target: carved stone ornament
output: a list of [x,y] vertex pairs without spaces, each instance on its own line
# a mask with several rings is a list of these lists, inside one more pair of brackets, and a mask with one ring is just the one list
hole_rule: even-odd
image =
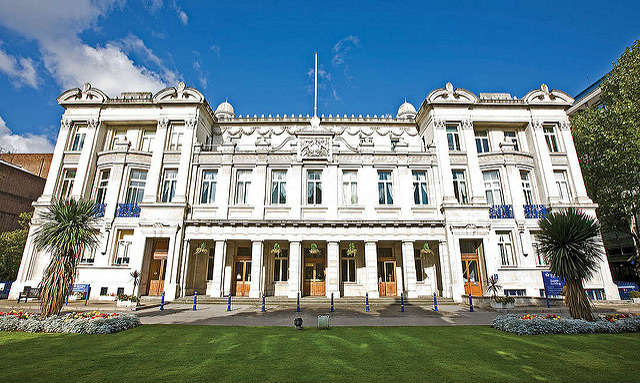
[[467,118],[462,121],[462,128],[465,130],[472,130],[473,128],[473,122],[471,118]]
[[562,119],[559,123],[560,129],[563,130],[570,130],[571,125],[569,119]]
[[328,158],[330,154],[330,141],[329,137],[304,137],[300,139],[300,156],[303,158],[313,158],[315,159]]
[[98,127],[100,123],[99,120],[95,119],[90,119],[87,124],[89,128],[90,128],[94,129]]
[[541,130],[543,129],[544,121],[542,120],[533,120],[532,124],[535,130]]
[[168,119],[163,117],[158,120],[158,128],[161,128],[166,129],[168,127],[169,121]]
[[73,124],[73,121],[70,119],[66,118],[61,120],[61,128],[68,129],[70,129]]
[[446,124],[445,120],[439,119],[435,119],[434,122],[434,127],[437,129],[445,129],[446,125]]
[[195,118],[185,119],[185,127],[191,129],[195,128],[195,127],[197,124],[197,119]]

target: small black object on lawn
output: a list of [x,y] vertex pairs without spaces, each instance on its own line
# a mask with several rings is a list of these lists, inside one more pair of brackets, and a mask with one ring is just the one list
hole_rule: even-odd
[[296,327],[296,329],[301,330],[303,329],[303,325],[302,327],[303,322],[302,318],[298,317],[297,316],[294,320],[294,324]]

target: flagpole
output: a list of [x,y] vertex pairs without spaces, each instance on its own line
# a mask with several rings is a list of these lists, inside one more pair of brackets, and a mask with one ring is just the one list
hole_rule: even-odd
[[316,51],[315,54],[315,64],[314,83],[314,117],[317,117],[317,82],[318,62],[318,55]]

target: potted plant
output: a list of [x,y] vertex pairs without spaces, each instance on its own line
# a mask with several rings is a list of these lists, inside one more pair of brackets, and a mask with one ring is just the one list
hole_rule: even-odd
[[117,307],[133,309],[138,305],[138,298],[134,295],[120,294],[117,298]]
[[638,291],[632,290],[634,291],[630,291],[629,294],[630,297],[634,304],[635,303],[640,303],[640,292]]
[[316,243],[312,243],[310,248],[309,250],[309,254],[312,256],[316,256],[320,255],[320,250],[317,245]]
[[209,254],[209,250],[206,246],[204,240],[198,248],[196,248],[195,253],[197,255],[207,255]]
[[116,299],[116,294],[114,293],[113,293],[106,295],[102,295],[98,297],[98,300],[101,301],[115,301]]
[[491,303],[491,307],[498,309],[511,309],[515,307],[515,298],[511,296],[497,296],[492,299]]
[[281,250],[280,245],[276,242],[275,242],[272,249],[271,250],[271,254],[277,256],[281,254]]
[[423,256],[430,256],[434,255],[433,251],[430,248],[428,244],[428,242],[425,242],[422,249],[420,250],[420,254]]
[[354,257],[357,255],[357,249],[354,244],[353,242],[350,242],[348,248],[346,252],[347,256]]

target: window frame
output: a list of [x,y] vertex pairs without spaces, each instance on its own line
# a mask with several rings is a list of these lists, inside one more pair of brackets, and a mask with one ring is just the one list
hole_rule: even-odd
[[[525,169],[519,169],[521,185],[521,187],[523,194],[525,205],[534,205],[536,201],[535,194],[533,186],[532,178],[532,171]],[[526,175],[527,179],[525,180],[522,175]],[[529,185],[525,187],[525,183]]]
[[[553,169],[554,180],[559,196],[561,202],[567,203],[571,203],[572,194],[571,187],[569,183],[569,178],[567,170],[563,169]],[[567,193],[566,200],[563,196],[562,184],[564,184],[566,188],[566,195]],[[557,175],[562,174],[564,179],[559,181]]]
[[[517,266],[517,262],[515,254],[515,248],[512,234],[509,230],[504,232],[496,232],[498,239],[497,243],[501,258],[501,267],[513,267]],[[508,240],[507,242],[502,239],[506,237]]]
[[[170,203],[174,200],[177,187],[178,173],[178,168],[165,168],[163,171],[162,182],[161,180],[160,199],[160,203]],[[168,178],[169,174],[174,176],[172,178]]]
[[[248,196],[251,189],[253,169],[241,169],[243,168],[235,170],[234,203],[236,205],[244,206],[248,205]],[[246,175],[246,179],[241,179],[241,175]],[[242,190],[242,193],[239,192]]]
[[[459,204],[469,204],[469,197],[468,193],[469,191],[467,185],[466,171],[463,169],[451,169],[454,192],[454,195]],[[454,176],[457,174],[462,174],[462,179],[458,179]]]
[[84,146],[85,141],[87,133],[87,127],[81,125],[75,127],[69,145],[68,150],[72,152],[81,152]]
[[342,248],[340,254],[340,279],[341,283],[357,283],[357,264],[355,255],[347,255],[347,248]]
[[462,149],[460,137],[460,133],[459,124],[445,124],[445,129],[449,151],[462,151]]
[[[124,238],[128,236],[132,236],[134,232],[133,229],[119,229],[116,234],[113,254],[112,259],[112,265],[117,266],[128,266],[131,260],[130,252],[131,246],[133,242]],[[124,245],[124,256],[120,257],[119,254],[119,249]],[[123,261],[126,259],[126,262]]]
[[[428,181],[427,170],[412,170],[413,199],[415,206],[423,206],[429,204],[429,188]],[[420,179],[419,174],[424,175],[424,179]]]
[[[390,205],[394,205],[394,201],[393,178],[394,174],[393,170],[387,169],[381,169],[377,171],[378,179],[378,204],[383,206]],[[388,178],[382,178],[382,174],[388,174]]]
[[167,139],[166,150],[172,152],[179,152],[182,150],[184,133],[184,125],[177,124],[173,125],[172,123]]
[[[505,204],[504,196],[502,188],[500,173],[500,169],[493,169],[482,171],[483,180],[485,191],[485,195],[489,204],[493,206]],[[487,174],[496,174],[498,178],[492,179],[487,179]],[[499,199],[499,203],[496,203],[496,192]]]
[[[156,136],[156,131],[151,129],[142,129],[141,132],[140,143],[139,150],[143,152],[153,152],[153,144],[155,140]],[[144,143],[147,142],[147,144]]]
[[[322,169],[306,169],[306,205],[311,206],[321,206],[323,197],[322,180],[324,173]],[[319,175],[317,179],[309,177],[313,174],[318,174]]]
[[[96,179],[96,186],[94,190],[94,203],[105,203],[106,195],[108,188],[110,176],[110,168],[106,168],[98,170],[98,176]],[[107,176],[106,178],[102,177],[106,174]]]
[[[199,198],[199,203],[202,204],[207,205],[215,203],[217,188],[217,181],[218,169],[203,169],[201,173],[201,178]],[[206,178],[207,174],[213,174],[213,179],[208,179]],[[205,189],[206,184],[207,196],[206,201],[204,197]]]
[[[77,174],[77,168],[71,167],[66,167],[62,169],[57,195],[59,199],[62,200],[68,199],[72,195],[73,188]],[[71,176],[66,173],[73,171],[73,175]]]
[[[127,182],[127,187],[125,197],[125,203],[132,204],[138,204],[143,201],[147,178],[148,174],[148,170],[140,168],[131,168],[129,172],[129,176]],[[134,173],[144,174],[144,178],[133,178]],[[135,195],[130,190],[136,190]],[[136,183],[136,185],[132,185],[132,181]],[[139,196],[139,200],[138,197],[132,198],[133,196]]]
[[342,172],[342,199],[343,205],[354,206],[358,204],[358,169],[343,169]]
[[[271,205],[287,205],[287,177],[288,173],[287,169],[271,169],[270,200]],[[276,179],[276,175],[281,175],[282,178]],[[274,199],[274,192],[276,197],[274,201]]]
[[491,151],[491,147],[489,137],[489,130],[475,130],[474,133],[476,148],[478,154],[483,153],[487,153]]
[[559,139],[557,133],[556,124],[544,124],[543,127],[543,132],[548,149],[550,153],[561,153],[561,147]]
[[[516,130],[505,130],[504,133],[504,140],[508,142],[509,139],[514,145],[512,146],[512,150],[515,151],[520,152],[518,136],[518,131]],[[513,133],[513,136],[509,136],[506,134],[511,134],[509,133]]]
[[[277,283],[280,282],[284,283],[289,281],[289,270],[290,266],[289,261],[289,249],[281,249],[279,254],[274,255],[273,272],[273,281]],[[286,269],[282,267],[284,262],[286,266]]]

